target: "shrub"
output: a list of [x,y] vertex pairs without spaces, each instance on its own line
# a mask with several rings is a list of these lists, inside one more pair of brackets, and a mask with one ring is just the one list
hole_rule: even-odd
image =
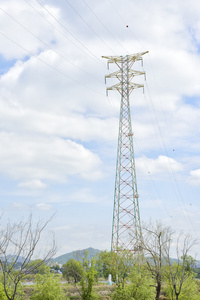
[[50,273],[49,274],[41,275],[37,275],[36,278],[36,286],[34,290],[32,297],[31,295],[31,300],[62,300],[66,299],[66,298],[63,291],[60,280],[59,278]]

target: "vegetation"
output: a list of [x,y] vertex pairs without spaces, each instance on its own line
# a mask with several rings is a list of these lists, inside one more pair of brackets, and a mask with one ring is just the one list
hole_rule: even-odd
[[[195,280],[195,277],[194,272],[190,271],[186,271],[185,276],[186,276],[184,280],[182,279],[183,273],[183,268],[179,265],[176,263],[171,267],[170,271],[168,267],[168,271],[166,275],[166,285],[165,292],[169,300],[175,300],[173,299],[180,300],[186,300],[190,299],[195,300],[199,300],[200,298],[200,293],[199,293],[197,280]],[[175,276],[173,280],[170,277],[174,275]],[[174,285],[173,282],[177,282]]]
[[143,237],[142,246],[144,253],[146,268],[151,275],[155,282],[156,294],[155,300],[159,300],[165,271],[164,265],[166,264],[165,256],[169,248],[169,244],[172,238],[173,233],[170,227],[164,227],[161,223],[157,222],[153,224],[144,225],[143,230]]
[[98,297],[96,293],[94,291],[94,286],[95,280],[97,277],[97,271],[95,270],[94,263],[95,263],[93,259],[90,263],[86,258],[83,263],[84,269],[80,283],[81,289],[81,294],[80,292],[81,298],[81,299],[86,300],[93,300],[98,299]]
[[[197,242],[187,235],[181,235],[176,238],[170,227],[165,227],[161,223],[149,224],[143,227],[143,239],[141,243],[141,256],[138,260],[132,252],[123,250],[113,253],[107,251],[103,251],[96,256],[96,258],[89,256],[87,250],[81,258],[77,252],[75,257],[67,261],[61,268],[62,274],[55,274],[60,270],[60,266],[55,264],[49,263],[47,259],[55,252],[55,248],[54,243],[43,259],[39,259],[31,260],[40,238],[40,236],[47,223],[42,224],[38,223],[34,227],[31,216],[24,222],[20,222],[16,224],[8,224],[6,228],[1,227],[0,256],[0,300],[62,300],[66,299],[95,300],[101,299],[120,300],[200,300],[200,282],[198,278],[199,269],[194,268],[196,264],[194,259],[190,256],[192,247],[196,245]],[[176,252],[176,261],[170,258],[172,242]],[[111,287],[99,279],[107,281],[109,274],[113,275],[112,276],[113,283]],[[27,280],[33,281],[31,286],[27,286]],[[7,253],[13,248],[13,256]],[[130,238],[134,241],[134,234]],[[61,281],[68,281],[64,283]]]
[[50,267],[45,264],[41,259],[37,259],[37,260],[30,261],[28,264],[28,269],[30,270],[29,275],[30,273],[33,274],[42,274],[40,275],[46,274],[50,272]]
[[67,263],[63,265],[62,270],[64,279],[65,278],[66,278],[68,282],[77,283],[81,281],[83,274],[84,270],[82,264],[74,259],[70,259]]
[[147,274],[145,268],[141,268],[139,273],[137,269],[133,269],[129,276],[130,283],[125,285],[119,284],[118,283],[117,287],[112,295],[112,299],[115,300],[154,300],[155,298],[154,283],[150,275]]
[[49,273],[48,274],[42,275],[38,274],[36,277],[36,285],[33,293],[31,297],[31,300],[62,300],[66,299],[63,290],[61,286],[60,279],[53,274]]
[[[5,227],[1,226],[0,233],[1,238],[0,241],[0,255],[1,281],[3,286],[4,292],[8,300],[23,299],[23,294],[22,281],[27,275],[32,273],[39,268],[56,253],[56,249],[55,244],[53,238],[52,246],[44,253],[43,258],[38,260],[34,263],[30,262],[34,254],[39,250],[37,247],[40,240],[41,235],[43,231],[51,219],[50,219],[45,222],[37,222],[35,225],[31,214],[25,221],[21,221],[14,223],[8,222]],[[12,255],[11,257],[10,252],[12,248]]]

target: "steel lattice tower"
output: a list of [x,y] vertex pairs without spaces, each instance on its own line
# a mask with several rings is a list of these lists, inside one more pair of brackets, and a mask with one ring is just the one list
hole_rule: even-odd
[[133,140],[133,134],[131,120],[129,97],[132,91],[137,88],[143,87],[143,84],[132,83],[131,81],[134,76],[145,74],[145,72],[135,71],[131,69],[131,68],[136,61],[142,61],[142,56],[149,51],[145,52],[137,53],[132,55],[122,56],[104,56],[102,57],[108,59],[108,67],[110,63],[115,63],[120,70],[105,76],[105,78],[117,78],[120,82],[106,89],[109,90],[117,90],[121,95],[120,117],[119,124],[117,159],[115,185],[114,202],[113,215],[112,234],[111,251],[117,252],[118,251],[128,250],[139,254],[141,250],[140,243],[142,237],[137,187],[134,155]]

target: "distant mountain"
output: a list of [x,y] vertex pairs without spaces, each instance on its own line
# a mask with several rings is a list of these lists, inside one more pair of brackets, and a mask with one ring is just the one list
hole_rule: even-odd
[[51,260],[52,261],[59,264],[64,264],[71,259],[76,259],[74,260],[82,261],[85,255],[86,250],[88,253],[88,259],[90,260],[101,252],[100,250],[92,248],[86,248],[88,249],[78,250],[74,251],[57,257]]
[[[17,257],[16,255],[8,255],[7,258],[7,260],[9,263],[15,261],[17,259],[17,261],[16,261],[18,264],[22,264],[24,262],[25,258],[21,256]],[[4,260],[4,258],[0,258],[3,260]]]

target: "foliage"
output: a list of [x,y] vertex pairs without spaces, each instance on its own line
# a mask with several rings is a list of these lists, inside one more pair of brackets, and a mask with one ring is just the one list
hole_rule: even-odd
[[83,267],[81,263],[82,262],[77,261],[73,259],[70,259],[67,263],[63,265],[62,269],[63,275],[68,281],[68,282],[73,281],[75,283],[81,282],[79,281],[81,280],[83,273]]
[[198,268],[192,268],[193,272],[195,273],[195,277],[199,279],[200,279],[200,269]]
[[[23,300],[24,298],[24,289],[20,281],[17,285],[17,289],[16,290],[16,286],[10,278],[7,282],[6,289],[4,287],[2,283],[0,283],[0,300],[10,299],[12,300],[14,299],[19,300]],[[11,271],[10,275],[12,278],[13,272],[13,271]],[[1,281],[3,281],[2,278],[1,276]],[[16,271],[15,272],[16,274]]]
[[101,251],[96,262],[96,268],[98,272],[98,276],[101,277],[103,277],[107,279],[110,273],[112,276],[112,280],[115,281],[116,281],[116,266],[112,262],[116,261],[116,253],[112,252],[105,251]]
[[100,254],[96,263],[96,265],[99,275],[105,277],[103,278],[108,278],[109,273],[110,274],[112,275],[112,279],[115,283],[117,281],[123,285],[131,270],[135,262],[133,256],[133,255],[130,251],[123,250],[117,252],[119,253],[103,251]]
[[123,287],[125,283],[125,282],[133,268],[136,262],[133,256],[133,253],[127,250],[123,250],[118,252],[115,259],[116,259],[115,264],[116,262],[116,270],[118,278],[118,283],[121,283]]
[[[193,272],[190,272],[187,277],[184,281],[181,288],[181,293],[177,295],[175,294],[175,290],[172,282],[169,276],[167,277],[166,278],[166,285],[165,292],[168,298],[171,300],[177,299],[182,300],[186,300],[190,299],[195,300],[199,300],[200,298],[200,293],[199,293],[197,281]],[[179,276],[181,276],[177,278],[176,284],[180,287],[180,286],[182,279],[181,277],[182,275],[181,271],[179,269]],[[174,264],[173,266],[173,270],[176,270],[175,272],[177,273],[177,268],[180,269],[181,267],[180,265]]]
[[33,274],[45,274],[49,273],[50,269],[50,267],[45,264],[41,259],[36,259],[38,260],[31,261],[29,262],[28,267],[30,269],[30,273]]
[[168,282],[168,286],[170,286],[172,290],[171,294],[173,300],[174,294],[176,300],[180,299],[183,291],[183,287],[185,286],[185,282],[192,276],[193,277],[195,276],[193,272],[192,271],[192,264],[193,266],[195,261],[190,255],[189,257],[189,252],[193,246],[197,244],[197,241],[192,239],[190,235],[185,235],[181,234],[177,239],[176,251],[177,255],[177,263],[172,264],[170,258],[170,250],[169,252],[170,247],[169,247],[167,252],[166,253],[166,264],[167,262],[166,274]]
[[156,300],[159,300],[163,281],[164,271],[165,256],[169,249],[172,236],[172,231],[170,227],[164,227],[161,223],[157,222],[154,224],[150,223],[143,226],[143,234],[142,247],[144,252],[144,256],[146,263],[146,267],[148,271],[154,279],[156,284]]
[[48,273],[49,274],[40,275],[36,275],[36,286],[34,290],[32,297],[31,295],[31,300],[63,300],[67,298],[64,295],[61,285],[60,279],[56,276],[54,274]]
[[[43,231],[47,225],[51,220],[51,218],[45,222],[41,222],[39,221],[35,224],[33,224],[33,219],[31,214],[26,220],[19,221],[15,223],[8,222],[5,227],[1,226],[0,229],[0,237],[1,235],[0,244],[0,265],[2,273],[3,274],[2,279],[4,290],[8,300],[20,299],[22,291],[20,284],[23,278],[25,278],[27,274],[30,274],[36,266],[32,270],[32,266],[29,264],[33,256],[37,250],[38,245]],[[38,260],[38,267],[43,264],[49,259],[56,253],[56,248],[55,243],[53,238],[52,246],[44,254],[42,260]],[[12,251],[12,256],[10,256],[10,251]],[[16,266],[18,267],[16,272]]]
[[60,271],[61,269],[61,268],[56,262],[55,264],[52,265],[51,263],[50,268],[51,270]]
[[141,272],[136,271],[138,270],[133,270],[130,276],[131,283],[125,285],[119,284],[118,285],[113,294],[112,297],[113,300],[151,300],[155,299],[155,290],[153,286],[153,282],[151,277],[150,276],[146,274],[144,269],[141,269]]
[[81,296],[83,300],[93,300],[98,299],[98,296],[94,293],[93,288],[96,279],[97,273],[97,272],[94,267],[95,262],[93,258],[91,262],[89,262],[86,257],[83,262],[84,270],[80,283],[81,287]]
[[6,295],[4,291],[4,288],[2,283],[0,283],[0,300],[6,300],[7,299]]

